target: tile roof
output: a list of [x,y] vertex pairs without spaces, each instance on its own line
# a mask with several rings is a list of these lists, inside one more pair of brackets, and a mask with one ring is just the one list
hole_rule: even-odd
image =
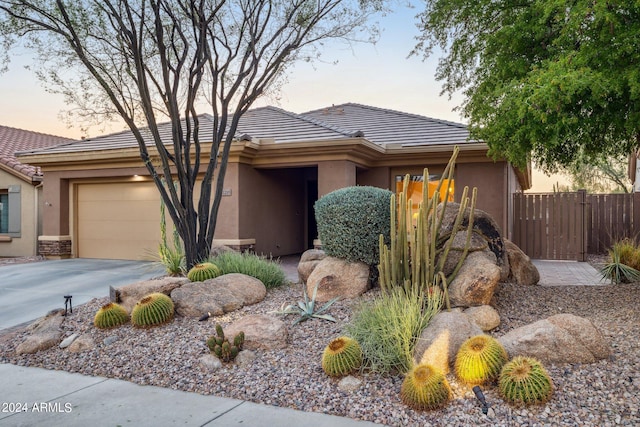
[[15,153],[20,151],[40,149],[64,143],[71,139],[62,137],[14,128],[0,125],[0,163],[30,178],[33,178],[40,173],[36,167],[21,162],[16,158]]
[[[249,137],[261,139],[272,139],[276,142],[300,142],[305,141],[339,139],[348,138],[352,136],[349,132],[301,116],[272,106],[268,106],[249,110],[241,117],[236,134],[238,138],[248,135]],[[44,150],[24,150],[24,154],[31,153],[46,154],[115,149],[137,147],[137,143],[130,130],[117,133],[71,142]],[[199,120],[201,141],[211,141],[213,132],[213,117],[209,114],[198,115]],[[161,138],[167,142],[171,141],[171,122],[159,123],[158,128]],[[147,140],[147,145],[154,145],[150,135]]]
[[[270,106],[249,110],[241,117],[236,134],[237,138],[247,137],[271,140],[276,143],[336,140],[362,136],[366,139],[379,145],[398,144],[405,146],[460,144],[469,143],[467,130],[464,125],[391,110],[357,104],[349,103],[299,114],[293,113],[276,107]],[[116,149],[138,147],[131,132],[127,131],[71,142],[42,150],[38,149],[24,150],[23,154],[47,154]],[[200,139],[204,141],[211,140],[213,131],[213,117],[209,113],[198,116],[200,123]],[[158,124],[158,129],[163,140],[169,142],[171,138],[171,122]],[[146,145],[154,145],[150,137]]]
[[302,113],[301,116],[309,118],[353,132],[362,130],[364,138],[379,145],[398,144],[404,147],[472,143],[477,141],[469,140],[469,134],[466,125],[393,110],[352,103],[347,103]]

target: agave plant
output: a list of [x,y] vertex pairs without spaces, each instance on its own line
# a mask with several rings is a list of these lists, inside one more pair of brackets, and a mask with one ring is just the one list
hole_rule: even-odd
[[611,251],[611,261],[604,266],[599,272],[603,279],[609,279],[613,283],[617,284],[621,283],[631,283],[640,281],[640,271],[637,270],[621,262],[619,253],[615,251]]
[[339,299],[337,297],[327,302],[316,311],[316,299],[318,284],[316,283],[311,299],[309,298],[305,288],[304,291],[304,301],[299,301],[297,305],[291,304],[282,307],[280,311],[275,311],[272,313],[285,315],[292,314],[297,314],[301,316],[293,323],[294,325],[313,318],[317,318],[335,322],[336,320],[334,317],[328,314],[322,314],[334,303]]

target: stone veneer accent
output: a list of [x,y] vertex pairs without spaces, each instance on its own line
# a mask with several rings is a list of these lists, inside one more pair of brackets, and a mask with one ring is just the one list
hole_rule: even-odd
[[47,258],[61,259],[62,258],[70,258],[72,251],[72,242],[70,236],[38,236],[38,254]]

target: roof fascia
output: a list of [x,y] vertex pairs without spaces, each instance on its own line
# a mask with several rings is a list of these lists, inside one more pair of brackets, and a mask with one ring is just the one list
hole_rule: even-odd
[[32,179],[31,177],[16,170],[0,162],[0,170],[9,174],[19,179],[28,183],[35,184],[39,183],[41,181],[41,177],[37,176]]

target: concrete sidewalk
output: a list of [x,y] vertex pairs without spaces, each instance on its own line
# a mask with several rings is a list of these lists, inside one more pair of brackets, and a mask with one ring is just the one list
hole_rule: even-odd
[[381,425],[325,414],[299,411],[291,409],[258,404],[232,399],[190,393],[152,386],[142,386],[119,380],[85,376],[78,374],[5,364],[0,364],[0,376],[2,383],[0,394],[0,426],[63,426],[67,427],[104,426],[219,426],[268,427],[289,426],[320,427],[372,427]]
[[602,279],[601,275],[593,266],[586,262],[551,260],[543,260],[533,259],[532,261],[540,273],[540,278],[539,285],[544,286],[561,286],[576,285],[580,286],[609,285],[608,281]]

